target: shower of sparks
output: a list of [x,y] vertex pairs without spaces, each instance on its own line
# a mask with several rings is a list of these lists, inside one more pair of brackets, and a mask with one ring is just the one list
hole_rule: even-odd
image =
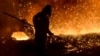
[[[99,39],[100,35],[100,34],[99,34],[91,33],[93,34],[88,34],[77,36],[68,35],[66,36],[60,36],[63,38],[55,37],[51,38],[50,44],[51,43],[52,45],[53,42],[59,44],[58,46],[61,45],[65,47],[65,52],[66,54],[74,52],[75,53],[79,53],[83,52],[87,50],[94,49],[97,47],[100,47],[100,37]],[[93,51],[88,51],[91,52]]]
[[[77,35],[91,33],[100,33],[100,25],[99,27],[100,23],[100,1],[98,0],[42,0],[44,1],[38,0],[10,0],[12,1],[7,1],[9,5],[8,6],[7,8],[9,8],[8,11],[12,13],[10,14],[14,14],[17,18],[18,17],[22,19],[25,19],[29,22],[27,23],[33,24],[32,21],[32,20],[34,16],[35,15],[42,10],[42,9],[46,4],[50,4],[52,7],[52,15],[50,21],[50,30],[56,35],[62,34],[65,35],[69,35],[69,34],[73,35]],[[9,6],[10,8],[12,4],[13,9],[11,8],[10,10]],[[8,10],[6,9],[5,9],[6,11]],[[12,10],[14,11],[11,11]]]
[[100,32],[100,25],[99,27],[100,23],[100,9],[99,11],[100,7],[99,8],[100,3],[99,0],[61,0],[63,1],[55,0],[51,1],[45,0],[45,2],[39,1],[34,1],[36,0],[32,1],[31,0],[27,2],[26,2],[23,0],[17,2],[20,2],[16,5],[19,7],[16,7],[18,14],[19,17],[27,19],[28,22],[32,24],[32,19],[34,15],[38,13],[38,12],[42,10],[43,7],[47,4],[51,4],[52,6],[52,16],[50,22],[51,22],[50,24],[50,28],[53,33],[57,35],[62,34],[66,35],[71,34],[77,35],[78,34],[94,33],[97,32],[97,33]]

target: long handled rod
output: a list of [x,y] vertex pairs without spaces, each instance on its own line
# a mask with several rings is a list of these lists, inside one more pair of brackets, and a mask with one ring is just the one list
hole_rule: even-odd
[[3,12],[4,14],[13,18],[14,18],[19,21],[27,25],[34,27],[34,26],[25,21],[22,20],[17,17],[14,16],[6,12]]

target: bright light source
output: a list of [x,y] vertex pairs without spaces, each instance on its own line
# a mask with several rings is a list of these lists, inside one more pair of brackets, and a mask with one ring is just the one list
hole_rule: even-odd
[[16,39],[17,40],[28,40],[30,38],[23,32],[14,32],[11,37]]

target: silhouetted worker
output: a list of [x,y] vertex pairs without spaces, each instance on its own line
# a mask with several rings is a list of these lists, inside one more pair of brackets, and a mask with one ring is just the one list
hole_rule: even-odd
[[49,35],[53,35],[54,34],[50,32],[49,27],[49,18],[51,15],[51,6],[50,5],[46,5],[43,9],[42,11],[35,15],[33,19],[33,23],[35,28],[35,45],[36,53],[40,54],[36,56],[46,56],[44,55],[46,46],[44,45],[46,44],[47,32]]

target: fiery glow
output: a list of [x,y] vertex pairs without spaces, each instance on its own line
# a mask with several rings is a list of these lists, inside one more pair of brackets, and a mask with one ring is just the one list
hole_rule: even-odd
[[12,35],[12,37],[16,39],[17,40],[28,40],[30,38],[23,32],[14,32]]
[[[67,35],[71,34],[72,35],[86,34],[89,33],[99,33],[100,31],[100,25],[99,27],[100,23],[100,12],[99,14],[100,10],[100,6],[99,8],[100,3],[99,0],[77,0],[76,2],[73,0],[71,0],[71,2],[67,4],[65,0],[61,1],[56,0],[56,2],[54,2],[56,6],[55,7],[53,3],[52,6],[53,4],[52,9],[53,9],[52,13],[52,17],[50,21],[51,25],[50,23],[50,28],[52,32],[56,35],[62,34]],[[28,8],[28,16],[26,16],[27,20],[31,23],[32,23],[32,17],[41,10],[43,6],[44,5],[43,3],[42,7],[39,5],[35,4],[36,5],[38,6],[34,6],[34,5],[34,3],[32,7],[31,5],[31,8]],[[65,1],[65,4],[62,3]],[[50,2],[49,2],[50,4],[52,3]]]
[[72,35],[86,34],[89,33],[100,33],[100,25],[99,27],[100,23],[100,0],[60,0],[62,1],[58,0],[43,0],[45,1],[37,0],[14,0],[14,2],[12,3],[14,11],[14,13],[12,13],[21,18],[25,18],[30,24],[34,24],[32,22],[32,20],[34,16],[35,15],[40,11],[41,11],[43,7],[47,4],[51,4],[52,8],[52,16],[50,20],[50,30],[56,35],[62,34],[67,35],[71,34]]

